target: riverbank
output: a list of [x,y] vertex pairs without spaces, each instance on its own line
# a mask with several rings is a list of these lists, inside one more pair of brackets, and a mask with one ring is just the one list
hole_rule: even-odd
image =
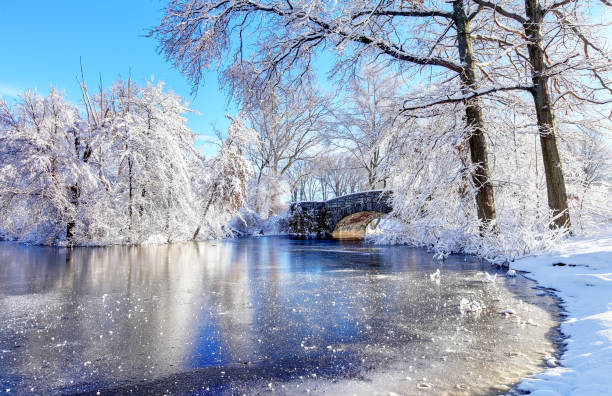
[[[566,349],[556,367],[552,367],[537,375],[522,380],[516,389],[538,395],[600,395],[609,394],[612,386],[612,300],[612,230],[595,236],[568,239],[559,244],[557,248],[544,254],[518,260],[511,265],[513,269],[530,272],[526,275],[535,280],[543,287],[554,289],[554,293],[561,299],[566,316],[561,325],[561,331],[567,338]],[[557,362],[548,362],[553,366]]]

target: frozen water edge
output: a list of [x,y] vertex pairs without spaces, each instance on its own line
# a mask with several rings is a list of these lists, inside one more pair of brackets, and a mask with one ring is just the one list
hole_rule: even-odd
[[[528,276],[544,287],[556,290],[555,294],[561,299],[567,316],[561,324],[561,332],[568,337],[565,351],[559,362],[559,366],[550,368],[532,377],[522,379],[516,390],[537,395],[600,395],[609,394],[612,386],[612,300],[612,230],[596,236],[568,239],[555,250],[544,254],[519,260],[511,265],[515,269],[529,272]],[[549,366],[554,366],[556,362],[550,362]]]

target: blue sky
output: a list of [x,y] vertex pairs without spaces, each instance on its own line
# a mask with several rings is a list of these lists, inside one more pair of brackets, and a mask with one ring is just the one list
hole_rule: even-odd
[[[64,92],[67,99],[75,103],[80,103],[80,91],[76,79],[80,70],[79,59],[82,58],[88,85],[91,89],[97,88],[100,74],[105,88],[122,75],[125,79],[129,75],[137,81],[151,80],[167,82],[165,87],[184,97],[199,114],[188,114],[188,125],[195,133],[213,136],[213,125],[225,132],[229,123],[224,114],[234,115],[238,109],[234,105],[227,106],[227,97],[217,82],[217,74],[214,70],[205,72],[205,80],[195,97],[191,96],[191,84],[157,53],[157,40],[144,37],[149,29],[159,23],[166,0],[108,0],[98,1],[58,0],[34,1],[0,0],[0,36],[2,40],[2,57],[0,63],[0,95],[9,102],[26,89],[35,89],[42,94],[46,94],[51,84]],[[320,75],[319,84],[324,88],[330,88],[324,77],[331,63],[330,55],[325,53],[316,60]],[[604,16],[607,10],[597,6],[593,8],[593,15],[609,21],[609,14]],[[199,144],[205,154],[210,154],[217,149],[213,146],[207,145],[201,140]],[[612,39],[612,27],[607,30],[607,37]]]
[[[153,79],[165,81],[167,88],[182,96],[190,103],[190,107],[200,113],[188,115],[188,124],[193,131],[200,134],[213,136],[213,125],[224,131],[229,123],[224,114],[236,114],[236,106],[227,107],[227,97],[217,83],[216,71],[207,71],[204,85],[200,87],[196,97],[190,96],[191,84],[156,52],[157,40],[144,37],[148,29],[160,21],[165,0],[131,0],[77,1],[73,0],[21,1],[1,0],[0,5],[0,36],[2,40],[2,59],[0,63],[0,95],[9,102],[26,89],[35,89],[42,94],[47,94],[50,84],[65,92],[66,99],[80,104],[80,91],[76,78],[80,73],[79,57],[83,61],[86,81],[91,90],[97,88],[100,75],[106,88],[120,76],[126,78],[131,74],[132,78],[138,81]],[[215,149],[200,143],[201,147],[205,153]]]

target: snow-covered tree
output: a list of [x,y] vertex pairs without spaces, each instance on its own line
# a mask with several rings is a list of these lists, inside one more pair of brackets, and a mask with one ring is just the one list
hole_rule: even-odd
[[90,188],[91,174],[86,163],[90,153],[84,134],[84,129],[79,119],[77,109],[65,101],[57,90],[52,88],[50,94],[44,98],[30,91],[26,92],[17,102],[13,111],[5,102],[0,102],[0,195],[1,227],[9,237],[32,242],[55,243],[72,237],[72,232],[78,217],[80,198],[77,191]]
[[[215,158],[206,162],[194,145],[194,134],[186,125],[185,113],[190,110],[179,96],[164,91],[162,83],[139,85],[129,81],[118,81],[108,90],[92,97],[82,83],[85,112],[81,115],[78,108],[66,102],[55,89],[45,98],[28,92],[12,107],[0,102],[0,235],[12,239],[37,243],[67,245],[160,242],[178,241],[216,236],[239,207],[246,206],[246,183],[253,174],[245,152],[247,145],[252,143],[252,132],[240,121],[234,121],[221,150]],[[207,227],[205,232],[200,232],[203,225]]]
[[257,141],[257,135],[255,131],[247,126],[240,116],[232,119],[225,139],[218,154],[206,163],[207,172],[200,187],[201,203],[199,210],[199,222],[192,238],[196,239],[204,226],[210,235],[221,235],[228,232],[222,228],[233,216],[237,214],[239,209],[247,206],[247,184],[253,175],[252,165],[246,156],[247,147]]
[[110,125],[114,139],[112,151],[115,157],[116,174],[109,174],[108,178],[113,180],[112,199],[118,204],[117,211],[123,214],[123,221],[132,242],[141,242],[142,238],[154,235],[171,240],[186,234],[195,226],[184,219],[195,211],[194,204],[195,198],[192,186],[192,164],[199,162],[199,154],[193,146],[194,138],[193,132],[187,128],[184,116],[188,109],[181,99],[173,94],[163,92],[163,84],[148,84],[141,88],[130,82],[119,82],[111,88],[110,97],[113,113]]
[[[612,57],[601,33],[602,21],[589,15],[599,13],[595,4],[584,4],[576,1],[532,0],[519,1],[507,0],[493,3],[485,0],[472,0],[483,10],[485,18],[494,20],[494,24],[483,25],[484,29],[478,38],[494,47],[504,49],[503,56],[493,64],[481,65],[486,70],[487,78],[495,81],[499,84],[523,86],[523,90],[531,96],[535,110],[533,115],[537,123],[546,183],[548,205],[555,215],[554,224],[559,227],[570,227],[570,216],[561,154],[557,143],[559,131],[555,107],[567,103],[589,103],[590,107],[612,103],[612,91],[611,86]],[[599,12],[605,12],[610,3],[604,2]]]
[[[432,83],[458,91],[465,97],[463,101],[464,126],[461,130],[468,142],[465,151],[469,153],[470,168],[478,219],[484,224],[492,222],[496,217],[493,189],[489,175],[488,153],[480,97],[473,94],[479,91],[482,80],[477,72],[477,59],[473,50],[471,22],[480,11],[480,7],[471,8],[464,0],[455,0],[450,3],[438,1],[372,1],[368,0],[327,2],[319,0],[291,1],[266,0],[256,1],[247,0],[217,1],[188,0],[171,2],[161,23],[151,34],[160,40],[162,52],[198,86],[202,76],[203,69],[213,64],[222,65],[224,75],[233,92],[240,91],[242,101],[252,101],[258,92],[265,92],[285,81],[299,82],[313,74],[312,57],[320,53],[323,48],[334,48],[333,71],[337,74],[347,73],[354,74],[363,62],[371,62],[374,58],[402,71],[416,65],[416,73],[425,68],[432,77]],[[241,34],[256,29],[257,35]],[[241,85],[247,88],[237,91],[234,87]]]
[[313,87],[304,87],[296,91],[282,89],[278,86],[275,91],[269,94],[265,100],[249,106],[246,115],[251,125],[258,132],[258,139],[249,146],[247,152],[254,166],[255,174],[250,184],[251,208],[264,218],[278,214],[286,209],[286,201],[290,193],[290,184],[289,175],[298,163],[312,161],[320,150],[319,146],[330,115],[330,99],[319,93]]
[[367,188],[372,189],[385,186],[390,166],[402,152],[403,143],[405,139],[403,135],[407,130],[405,120],[399,116],[401,108],[401,80],[396,76],[386,73],[380,65],[371,64],[365,66],[355,78],[351,80],[343,101],[344,105],[335,112],[336,121],[328,132],[328,137],[332,143],[344,149],[344,153],[350,155],[367,172]]

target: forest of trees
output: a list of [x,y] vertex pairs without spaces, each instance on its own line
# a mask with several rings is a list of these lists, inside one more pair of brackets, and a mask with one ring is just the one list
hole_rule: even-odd
[[[578,231],[609,218],[609,137],[612,96],[611,53],[605,39],[611,5],[608,1],[530,0],[377,1],[267,0],[183,0],[170,3],[160,24],[149,33],[160,42],[160,51],[197,86],[207,68],[216,67],[234,99],[249,111],[275,97],[292,101],[291,97],[281,94],[317,86],[317,59],[331,59],[330,81],[337,87],[330,116],[335,125],[314,137],[303,130],[327,157],[331,151],[352,160],[344,166],[362,173],[360,188],[385,187],[395,191],[395,217],[407,225],[399,240],[421,243],[447,244],[449,251],[482,244],[473,240],[484,237],[523,238],[523,248],[550,232]],[[297,170],[285,172],[289,185],[303,185],[308,191],[316,178],[321,196],[329,192],[320,160],[308,160],[309,154],[301,151],[298,157],[305,157],[306,165],[294,160]],[[298,103],[284,106],[300,112]],[[270,169],[268,175],[279,176],[278,170]],[[292,195],[301,198],[302,189]]]
[[[440,246],[447,251],[479,251],[489,243],[522,253],[568,232],[580,233],[612,219],[610,135],[612,124],[612,53],[606,41],[606,28],[612,8],[607,1],[537,0],[370,1],[274,0],[176,0],[168,3],[163,20],[148,34],[159,42],[160,52],[198,88],[205,70],[216,67],[222,82],[241,111],[234,117],[215,157],[206,159],[194,147],[194,133],[187,128],[183,116],[189,110],[178,96],[163,91],[162,86],[121,81],[91,97],[83,83],[83,111],[65,102],[55,90],[46,99],[27,92],[13,107],[2,103],[0,117],[0,209],[2,216],[0,230],[5,238],[45,243],[132,243],[197,239],[228,235],[227,221],[244,208],[264,219],[284,213],[289,200],[322,200],[362,190],[388,189],[394,192],[394,218],[402,226],[385,236],[384,241]],[[330,65],[326,76],[322,76],[320,60]]]
[[239,118],[233,121],[216,158],[204,159],[194,145],[194,134],[185,124],[184,113],[189,110],[178,96],[164,91],[162,83],[140,86],[130,81],[118,81],[108,91],[102,90],[91,98],[86,86],[82,85],[84,111],[64,100],[61,94],[54,89],[45,98],[28,91],[12,107],[0,101],[0,235],[6,239],[43,244],[103,244],[181,241],[201,237],[209,238],[228,235],[227,222],[246,201],[246,183],[252,174],[252,168],[243,153],[252,135]]

